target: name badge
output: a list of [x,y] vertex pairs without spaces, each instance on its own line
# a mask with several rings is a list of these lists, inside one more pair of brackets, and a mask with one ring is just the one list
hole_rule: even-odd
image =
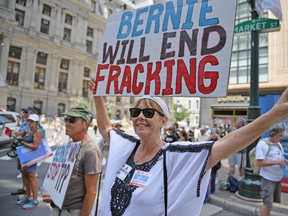
[[130,185],[137,186],[142,188],[146,187],[149,179],[152,175],[151,173],[139,170],[136,170],[130,182]]
[[131,170],[133,168],[127,164],[124,164],[121,168],[116,174],[117,177],[123,181]]

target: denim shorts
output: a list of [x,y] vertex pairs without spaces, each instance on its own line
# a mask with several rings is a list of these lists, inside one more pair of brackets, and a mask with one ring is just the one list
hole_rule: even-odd
[[23,170],[25,172],[35,172],[37,167],[37,164],[36,164],[34,165],[33,165]]
[[280,203],[281,201],[281,181],[275,182],[268,180],[262,177],[261,184],[261,190],[260,194],[263,201],[263,204],[268,206],[272,206],[273,202]]

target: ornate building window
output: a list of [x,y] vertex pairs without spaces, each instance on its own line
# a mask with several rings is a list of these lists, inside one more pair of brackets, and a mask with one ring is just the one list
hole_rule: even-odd
[[9,53],[9,57],[17,59],[21,59],[22,48],[13,46],[10,46]]
[[11,85],[18,86],[19,76],[20,67],[20,63],[11,61],[8,61],[7,72],[6,81],[8,85]]
[[86,67],[84,67],[84,72],[83,76],[84,78],[82,84],[82,96],[84,97],[88,97],[89,93],[89,89],[90,73],[90,68]]
[[51,7],[49,5],[45,4],[43,5],[42,14],[50,17],[51,15]]
[[63,115],[61,114],[65,112],[66,106],[64,103],[58,103],[57,110],[58,117],[59,116]]
[[71,40],[71,29],[65,28],[64,29],[63,40],[70,42]]
[[93,32],[93,28],[88,27],[87,30],[87,37],[93,38],[93,34],[94,36]]
[[12,97],[8,97],[7,100],[7,105],[6,103],[7,109],[7,111],[15,111],[16,109],[16,99]]
[[92,41],[88,40],[86,40],[86,51],[91,54],[92,52]]
[[15,20],[18,22],[19,26],[23,26],[24,25],[25,13],[25,12],[21,10],[15,9]]
[[61,70],[60,71],[58,83],[58,91],[61,92],[66,93],[67,91],[68,75],[69,65],[70,61],[67,59],[61,59],[60,68]]
[[26,6],[26,0],[16,0],[16,4],[20,5],[24,7]]
[[90,78],[90,68],[86,67],[84,69],[84,77],[89,78]]
[[50,21],[46,19],[41,19],[41,23],[40,32],[47,34],[49,34]]
[[82,92],[82,96],[87,98],[89,94],[89,81],[87,80],[83,80]]
[[72,26],[73,21],[73,17],[71,15],[67,14],[65,16],[65,24],[71,25]]
[[37,115],[38,113],[38,115],[42,114],[42,112],[43,102],[40,100],[34,100],[33,105],[34,110],[35,109]]
[[58,91],[60,92],[67,93],[67,87],[68,77],[68,73],[64,72],[60,72],[58,84]]
[[36,66],[35,71],[34,84],[34,88],[39,89],[44,89],[45,79],[46,70],[45,68],[37,67]]
[[61,61],[60,68],[65,70],[69,70],[69,60],[67,59],[61,59]]
[[38,52],[37,56],[36,63],[44,65],[48,64],[47,63],[47,54],[42,52]]

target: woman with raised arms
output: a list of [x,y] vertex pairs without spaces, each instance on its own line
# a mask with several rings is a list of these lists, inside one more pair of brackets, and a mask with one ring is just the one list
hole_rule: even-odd
[[[100,212],[100,216],[107,216],[111,215],[116,216],[161,216],[165,215],[174,216],[200,215],[205,195],[209,180],[211,169],[217,162],[242,149],[250,144],[260,136],[274,124],[278,121],[281,121],[288,117],[288,87],[278,102],[270,111],[264,114],[249,124],[241,128],[230,133],[220,140],[215,142],[204,142],[200,143],[184,142],[164,143],[160,138],[161,129],[164,127],[168,120],[169,112],[168,108],[164,101],[157,97],[144,96],[137,101],[134,107],[129,109],[133,123],[133,127],[138,138],[113,130],[106,110],[103,97],[99,96],[94,96],[97,115],[97,122],[99,131],[105,140],[110,146],[107,168],[102,193]],[[91,91],[95,86],[92,80],[89,85]]]

